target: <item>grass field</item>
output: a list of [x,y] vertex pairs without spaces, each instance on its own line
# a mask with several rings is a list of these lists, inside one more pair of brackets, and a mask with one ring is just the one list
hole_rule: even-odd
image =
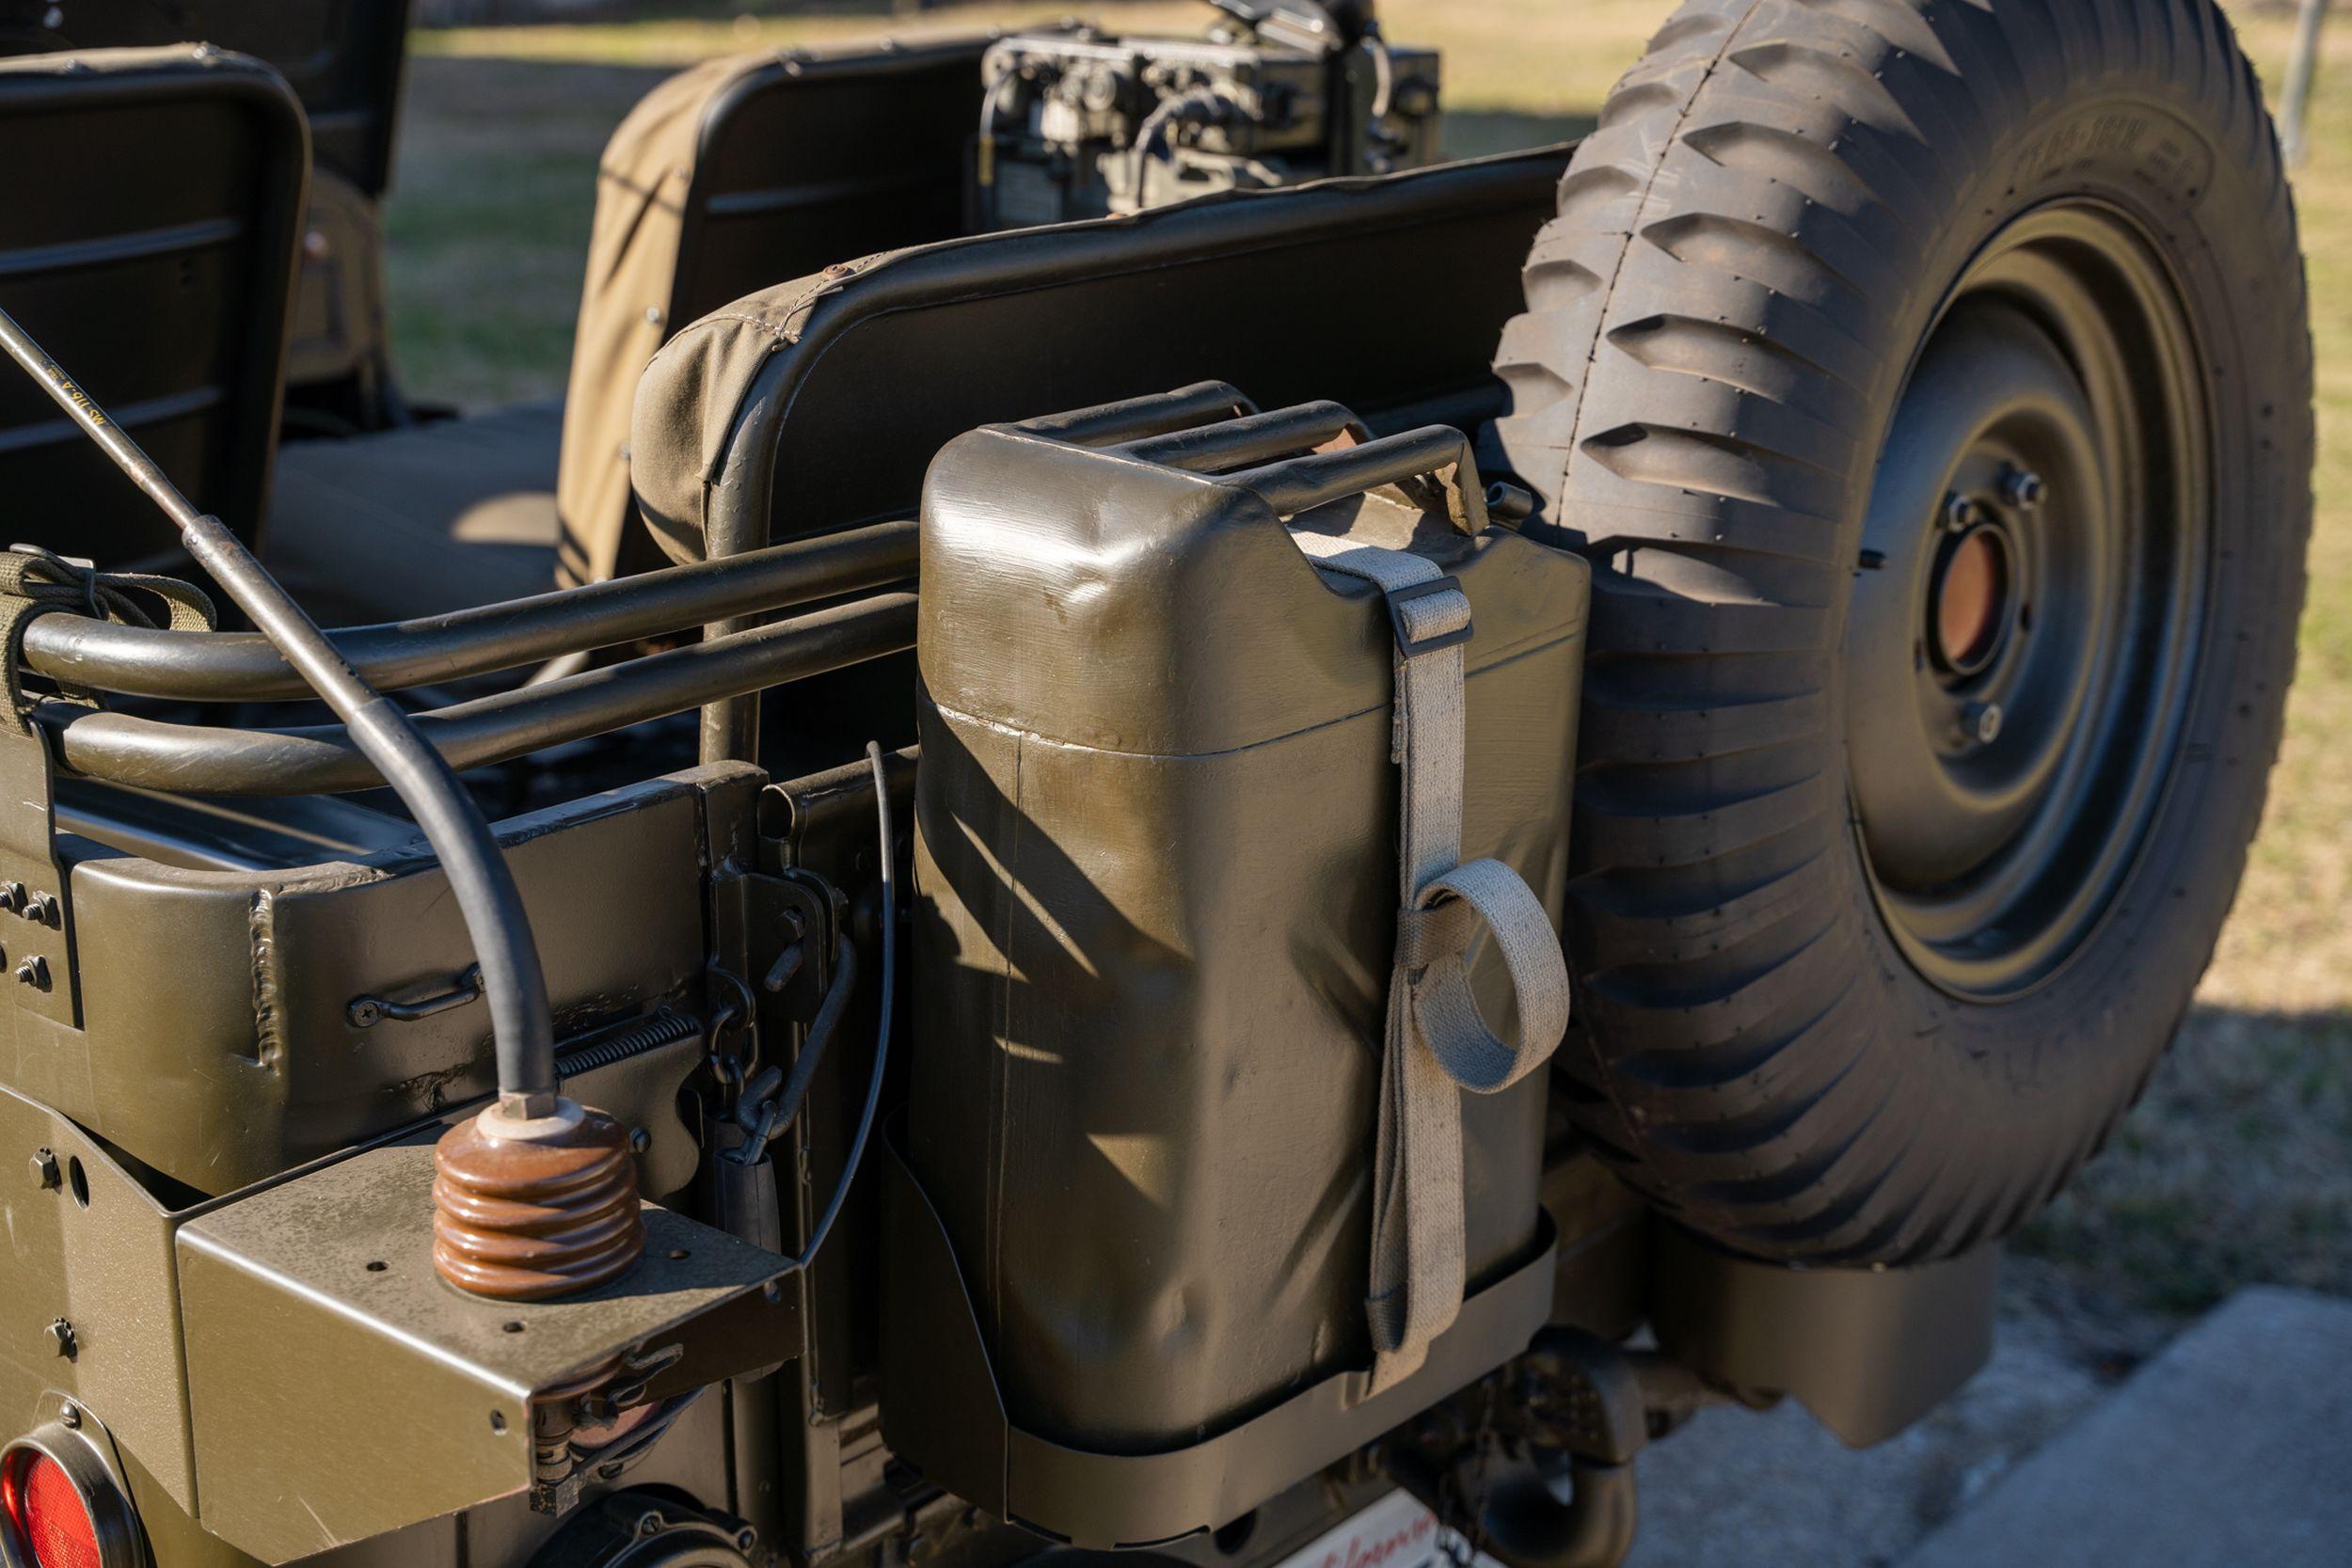
[[[2114,1147],[2022,1242],[2013,1276],[2019,1303],[2056,1312],[2090,1352],[2128,1361],[2174,1321],[2248,1280],[2279,1280],[2352,1293],[2352,18],[2337,23],[2319,88],[2309,164],[2297,177],[2319,359],[2318,521],[2299,674],[2267,819],[2234,914],[2188,1028]],[[398,355],[417,394],[479,405],[562,389],[599,149],[631,102],[675,66],[717,53],[869,37],[890,21],[871,8],[806,8],[817,14],[741,23],[704,4],[649,22],[456,30],[418,34],[398,191],[389,212],[390,282]],[[1663,0],[1383,0],[1391,36],[1444,48],[1453,145],[1468,153],[1567,135],[1669,10]],[[2236,7],[2242,36],[2268,82],[2281,75],[2289,27],[2284,11]],[[934,9],[918,25],[934,32],[1057,16],[1072,7],[1051,3]],[[1198,5],[1101,5],[1089,11],[1112,25],[1198,25]]]

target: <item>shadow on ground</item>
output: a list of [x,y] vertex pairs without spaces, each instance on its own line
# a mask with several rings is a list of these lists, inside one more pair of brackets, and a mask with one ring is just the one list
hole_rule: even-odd
[[[1738,1561],[1744,1568],[1869,1568],[1901,1560],[1920,1539],[1966,1511],[2059,1432],[2077,1420],[2207,1310],[2249,1286],[2297,1285],[2352,1297],[2352,1011],[2269,1012],[2207,1006],[2194,1009],[2138,1105],[2068,1193],[2011,1243],[2003,1266],[2003,1315],[1995,1358],[1968,1386],[1910,1431],[1873,1450],[1849,1451],[1798,1406],[1786,1402],[1767,1413],[1710,1410],[1641,1460],[1645,1523],[1631,1568],[1675,1568]],[[2046,1561],[2075,1560],[2066,1543],[2052,1543]]]
[[2185,1322],[2247,1284],[2281,1284],[2352,1296],[2352,1010],[2287,1013],[2201,1006],[2192,1012],[2137,1107],[2076,1182],[2013,1243],[2009,1295],[2012,1311],[2042,1316],[2088,1359],[2124,1369],[2149,1353]]

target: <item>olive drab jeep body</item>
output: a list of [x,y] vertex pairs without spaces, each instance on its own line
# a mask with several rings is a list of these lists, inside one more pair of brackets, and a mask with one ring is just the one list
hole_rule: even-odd
[[1447,162],[1437,55],[1385,37],[1371,4],[1222,0],[1199,39],[1120,39],[1089,27],[708,61],[655,89],[606,152],[564,402],[453,418],[404,398],[385,343],[379,245],[407,8],[49,8],[0,21],[0,482],[20,544],[0,557],[7,706],[0,714],[0,1560],[12,1568],[242,1568],[250,1563],[994,1568],[1116,1551],[1216,1568],[1481,1554],[1511,1568],[1616,1564],[1633,1540],[1635,1455],[1707,1403],[1795,1398],[1851,1444],[1902,1431],[1990,1354],[1998,1247],[2098,1147],[2169,1038],[2235,885],[2278,734],[2309,515],[2310,364],[2296,244],[2268,126],[2211,0],[1984,9],[1691,0],[1574,145]]

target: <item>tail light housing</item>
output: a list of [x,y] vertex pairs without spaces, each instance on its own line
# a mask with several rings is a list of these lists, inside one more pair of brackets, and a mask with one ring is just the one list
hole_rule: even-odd
[[0,1561],[7,1568],[144,1568],[145,1553],[135,1511],[97,1447],[83,1429],[53,1423],[0,1448]]

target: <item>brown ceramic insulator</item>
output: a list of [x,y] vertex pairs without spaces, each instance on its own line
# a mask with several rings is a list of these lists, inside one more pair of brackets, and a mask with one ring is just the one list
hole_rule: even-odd
[[537,1300],[589,1289],[625,1272],[640,1255],[645,1242],[634,1168],[625,1129],[601,1112],[586,1110],[578,1123],[536,1139],[493,1137],[482,1125],[490,1114],[459,1123],[441,1137],[436,1150],[434,1263],[443,1279],[472,1293],[505,1300]]

